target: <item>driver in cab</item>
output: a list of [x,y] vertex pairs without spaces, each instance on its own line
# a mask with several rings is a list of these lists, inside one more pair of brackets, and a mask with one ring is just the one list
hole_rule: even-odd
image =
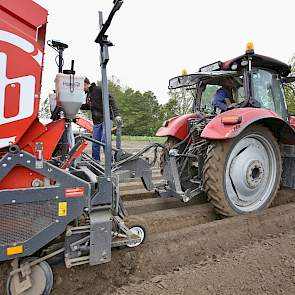
[[222,87],[217,90],[212,100],[213,105],[215,109],[219,109],[220,112],[224,112],[234,107],[236,104],[234,101],[232,94],[232,88],[236,86],[232,78],[227,78],[222,82]]

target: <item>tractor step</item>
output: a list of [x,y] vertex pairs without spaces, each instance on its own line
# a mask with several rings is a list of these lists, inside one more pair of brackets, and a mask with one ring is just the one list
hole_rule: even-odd
[[293,145],[283,145],[282,149],[283,163],[282,183],[284,187],[295,189],[295,146]]

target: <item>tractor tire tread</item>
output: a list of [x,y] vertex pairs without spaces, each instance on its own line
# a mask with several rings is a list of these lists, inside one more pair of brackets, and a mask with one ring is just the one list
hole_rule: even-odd
[[[232,147],[236,138],[223,141],[212,142],[208,149],[207,155],[204,166],[203,173],[203,183],[204,191],[206,192],[208,201],[214,206],[216,211],[223,217],[234,216],[240,214],[234,210],[227,199],[225,195],[224,188],[224,172],[227,158],[228,154]],[[251,126],[244,131],[248,132],[259,132],[264,134],[274,142],[276,147],[277,153],[279,153],[279,147],[276,139],[271,131],[266,127],[260,124],[256,124]],[[280,185],[280,181],[277,181],[276,186],[273,191],[275,192],[268,202],[266,202],[266,207],[270,206],[278,190]],[[279,161],[278,168],[281,174],[282,168],[281,161]]]

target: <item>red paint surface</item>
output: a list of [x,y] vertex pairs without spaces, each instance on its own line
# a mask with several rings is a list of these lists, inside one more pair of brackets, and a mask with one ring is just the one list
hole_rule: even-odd
[[81,127],[85,129],[91,133],[93,132],[93,125],[92,121],[81,116],[77,115],[76,118],[76,119],[75,123]]
[[[268,118],[275,118],[279,120],[283,121],[276,113],[269,110],[264,109],[260,108],[242,108],[230,110],[221,114],[216,117],[211,121],[209,123],[202,132],[201,137],[212,140],[232,138],[236,136],[247,126],[258,120]],[[221,120],[223,116],[227,116],[228,115],[238,115],[242,117],[241,123],[236,125],[224,125]]]
[[188,133],[188,120],[192,118],[197,118],[196,114],[186,114],[181,116],[175,117],[170,119],[167,127],[162,127],[157,131],[156,136],[162,137],[171,136],[175,137],[181,140],[185,139]]
[[295,129],[295,116],[291,116],[289,119],[291,127],[294,129]]
[[[20,1],[16,0],[0,0],[0,30],[4,31],[2,38],[6,34],[12,34],[14,40],[21,40],[30,44],[32,51],[27,53],[22,47],[5,40],[0,40],[1,55],[6,58],[6,67],[4,70],[4,77],[0,77],[2,81],[7,81],[5,96],[4,105],[0,106],[3,110],[4,117],[8,118],[13,117],[22,111],[19,106],[20,104],[20,97],[21,85],[16,82],[14,89],[11,85],[10,80],[23,78],[29,76],[34,78],[35,82],[35,88],[33,92],[32,97],[26,98],[30,101],[33,112],[27,117],[10,122],[6,122],[0,125],[0,139],[15,137],[14,143],[18,143],[22,137],[32,124],[37,117],[39,108],[41,77],[43,62],[43,58],[45,38],[45,25],[47,21],[47,11],[32,1],[30,0],[24,0]],[[36,56],[40,57],[41,65],[36,60]]]

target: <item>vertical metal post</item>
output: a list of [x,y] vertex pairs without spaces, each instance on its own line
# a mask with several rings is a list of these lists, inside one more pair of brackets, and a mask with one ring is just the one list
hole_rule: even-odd
[[59,55],[58,56],[58,61],[59,59],[58,64],[58,72],[61,73],[62,73],[63,65],[63,61],[64,63],[63,58],[63,50],[65,49],[59,48],[58,51]]
[[[112,153],[111,130],[110,112],[109,105],[109,97],[108,84],[106,67],[109,59],[108,50],[108,44],[106,39],[105,42],[100,43],[100,60],[102,80],[102,86],[103,106],[104,120],[106,140],[105,147],[105,177],[111,179],[111,173]],[[101,11],[99,11],[99,24],[101,30],[103,26],[103,16]]]

